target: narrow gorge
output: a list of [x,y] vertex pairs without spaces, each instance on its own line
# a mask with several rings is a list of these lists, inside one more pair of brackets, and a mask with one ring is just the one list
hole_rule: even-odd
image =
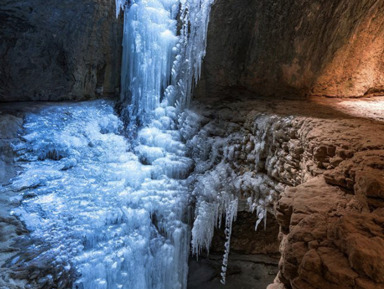
[[0,289],[38,288],[105,289],[221,289],[379,289],[384,287],[384,151],[384,3],[380,0],[315,0],[240,0],[80,0],[24,0],[18,1],[0,0]]

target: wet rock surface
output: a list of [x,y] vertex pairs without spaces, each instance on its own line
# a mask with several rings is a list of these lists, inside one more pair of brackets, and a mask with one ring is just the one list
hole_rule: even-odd
[[40,0],[26,1],[12,1],[2,0],[0,6],[0,71],[0,101],[54,100],[78,100],[118,94],[120,79],[122,28],[122,19],[116,19],[115,12],[115,1],[111,0],[55,1],[44,1]]

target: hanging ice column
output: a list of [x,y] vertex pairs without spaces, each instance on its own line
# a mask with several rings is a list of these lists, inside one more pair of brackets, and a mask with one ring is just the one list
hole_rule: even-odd
[[159,107],[170,106],[177,106],[180,110],[189,104],[193,82],[197,81],[200,76],[202,58],[205,56],[206,38],[210,8],[213,0],[138,0],[128,1],[116,0],[117,10],[124,9],[124,26],[121,86],[121,101],[125,104],[124,114],[130,128],[135,130],[136,128],[146,124],[152,119],[154,110]]

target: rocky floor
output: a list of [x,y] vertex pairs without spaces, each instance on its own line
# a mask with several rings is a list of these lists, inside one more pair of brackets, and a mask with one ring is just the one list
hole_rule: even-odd
[[220,281],[220,273],[222,262],[222,255],[212,254],[210,256],[197,261],[192,259],[189,264],[189,269],[190,271],[188,285],[188,289],[214,289],[218,288],[237,289],[259,289],[266,288],[270,282],[272,282],[277,273],[277,269],[278,259],[264,255],[256,255],[234,254],[230,254],[230,262],[227,273],[225,286]]

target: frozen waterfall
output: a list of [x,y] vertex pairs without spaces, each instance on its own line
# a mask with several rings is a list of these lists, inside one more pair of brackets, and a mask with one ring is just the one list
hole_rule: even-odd
[[133,130],[147,124],[153,117],[153,113],[157,107],[175,106],[179,112],[189,104],[193,85],[200,77],[202,59],[205,55],[206,39],[210,10],[213,0],[141,0],[127,1],[116,0],[117,10],[124,9],[123,56],[121,82],[121,100],[127,107],[123,110],[125,119],[129,124],[129,128]]
[[[202,59],[205,55],[206,37],[210,6],[214,0],[138,0],[128,1],[116,0],[117,17],[120,9],[124,9],[124,28],[121,99],[122,113],[120,118],[116,115],[113,102],[103,100],[73,104],[69,103],[47,105],[26,115],[22,140],[14,146],[18,156],[17,163],[23,169],[11,184],[12,190],[20,193],[21,205],[13,213],[23,220],[31,233],[32,245],[24,249],[32,260],[24,260],[18,256],[10,262],[16,266],[33,266],[47,262],[52,270],[37,281],[49,287],[65,285],[69,276],[75,279],[74,288],[89,289],[176,289],[185,288],[187,279],[190,232],[186,221],[190,195],[186,179],[193,168],[193,161],[187,156],[184,141],[178,129],[179,114],[189,104],[193,83],[199,79]],[[128,133],[130,138],[123,137]]]

